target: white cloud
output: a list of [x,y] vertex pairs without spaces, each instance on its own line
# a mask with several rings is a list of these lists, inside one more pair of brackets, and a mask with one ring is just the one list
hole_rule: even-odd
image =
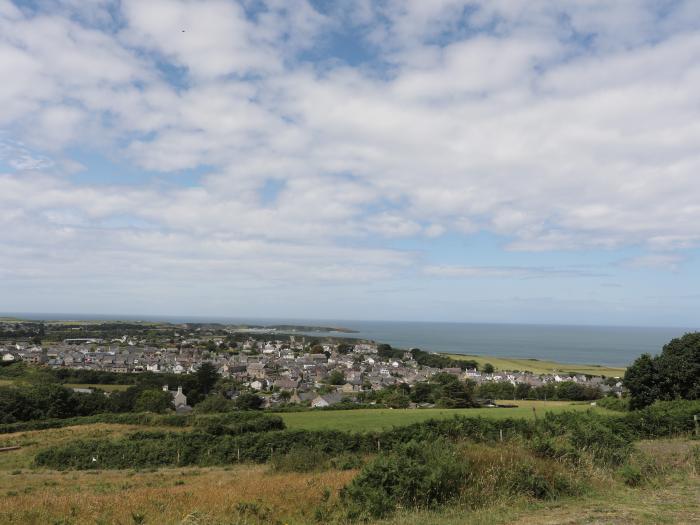
[[428,266],[424,268],[425,275],[447,278],[483,278],[516,279],[525,279],[538,278],[543,279],[581,277],[601,277],[602,274],[583,269],[571,268],[525,267],[490,266],[468,266],[441,265],[437,266]]
[[636,257],[624,260],[623,265],[633,268],[639,268],[658,269],[676,271],[680,264],[685,260],[682,256],[675,254],[650,253],[650,254]]
[[[261,280],[267,275],[315,280],[383,279],[420,268],[417,254],[375,248],[388,239],[492,232],[507,238],[512,251],[604,249],[639,246],[651,252],[646,261],[670,268],[677,251],[700,245],[700,178],[700,36],[696,2],[680,2],[661,16],[650,2],[624,0],[611,7],[605,2],[485,1],[395,2],[340,5],[321,15],[305,1],[270,1],[257,13],[245,12],[251,5],[220,0],[164,2],[42,2],[34,12],[0,0],[0,123],[17,141],[28,144],[25,154],[4,155],[13,172],[0,178],[1,234],[3,270],[47,277],[60,271],[123,275],[137,263],[154,274],[165,268],[175,276],[221,276],[233,271]],[[115,185],[71,182],[80,159],[71,159],[71,148],[83,148],[163,174],[161,181]],[[332,32],[350,30],[377,58],[377,63],[354,65],[331,59],[314,62],[303,52],[333,52]],[[555,268],[437,266],[425,270],[430,276],[552,276]],[[189,188],[167,183],[168,173],[191,168],[205,173]],[[264,204],[260,195],[269,179],[283,182],[273,204]],[[20,264],[28,249],[50,253],[49,263]],[[79,180],[102,176],[86,169]],[[189,257],[172,250],[187,246]]]

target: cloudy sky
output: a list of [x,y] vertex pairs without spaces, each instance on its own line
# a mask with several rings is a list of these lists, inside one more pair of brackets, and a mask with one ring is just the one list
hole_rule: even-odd
[[700,5],[697,0],[479,0],[315,0],[0,0],[0,311],[82,313],[663,325],[700,327]]

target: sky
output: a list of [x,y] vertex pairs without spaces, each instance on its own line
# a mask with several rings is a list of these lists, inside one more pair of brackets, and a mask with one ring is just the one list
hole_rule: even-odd
[[700,3],[696,0],[429,0],[64,0],[0,1],[0,311],[21,312],[636,325],[700,327]]

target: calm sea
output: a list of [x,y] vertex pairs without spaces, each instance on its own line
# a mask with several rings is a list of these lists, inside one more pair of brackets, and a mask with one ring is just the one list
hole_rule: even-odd
[[[626,366],[642,353],[658,353],[669,340],[700,328],[635,327],[493,324],[329,320],[297,319],[276,319],[152,316],[119,316],[124,319],[175,322],[208,322],[266,324],[292,324],[312,326],[328,326],[348,328],[358,332],[347,336],[373,340],[401,348],[417,347],[427,351],[529,358],[581,364],[598,364],[614,366]],[[26,319],[66,319],[85,320],[116,319],[115,315],[53,314],[21,314],[9,314]]]

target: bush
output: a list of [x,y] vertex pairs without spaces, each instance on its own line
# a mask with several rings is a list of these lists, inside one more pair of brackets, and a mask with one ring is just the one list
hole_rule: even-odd
[[236,406],[233,401],[227,399],[221,395],[213,394],[208,396],[196,406],[195,412],[204,414],[207,413],[221,413],[230,412],[236,409]]
[[549,467],[551,465],[541,465],[533,461],[526,459],[506,474],[506,490],[516,496],[523,496],[534,499],[543,500],[549,500],[556,499],[564,495],[573,495],[579,490],[566,476]]
[[379,518],[391,514],[397,507],[420,508],[429,508],[456,497],[468,479],[468,466],[466,462],[458,460],[454,446],[444,441],[428,443],[412,442],[400,447],[388,454],[382,454],[362,469],[359,475],[347,486],[343,489],[341,496],[347,506],[349,518]]
[[600,399],[596,402],[597,406],[611,410],[625,412],[629,410],[629,399],[623,398],[619,398],[615,396],[607,396]]

